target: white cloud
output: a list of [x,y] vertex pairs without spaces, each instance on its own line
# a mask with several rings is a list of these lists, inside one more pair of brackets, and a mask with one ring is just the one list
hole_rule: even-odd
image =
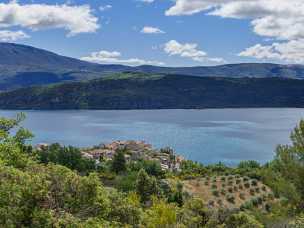
[[145,26],[141,31],[141,33],[150,34],[160,34],[165,33],[165,32],[158,28],[157,27]]
[[304,40],[293,40],[291,41],[279,43],[274,43],[270,45],[266,45],[264,46],[260,44],[247,48],[247,49],[239,54],[239,56],[246,57],[253,57],[258,59],[267,60],[277,60],[286,62],[303,64],[304,62]]
[[99,9],[100,11],[104,11],[109,10],[112,8],[112,5],[103,5],[105,6],[100,6]]
[[99,27],[98,23],[98,19],[92,13],[90,6],[86,5],[77,6],[63,5],[32,4],[22,4],[22,5],[15,1],[8,3],[0,3],[0,27],[5,28],[9,27],[18,26],[35,30],[47,29],[60,28],[67,30],[69,32],[68,35],[75,35],[81,33],[95,32]]
[[121,53],[116,51],[111,52],[103,50],[102,51],[96,52],[91,53],[90,56],[84,57],[81,58],[81,60],[102,64],[121,64],[133,66],[144,65],[164,65],[164,63],[157,61],[153,61],[145,60],[137,58],[122,59],[121,57]]
[[[187,15],[191,15],[196,13],[203,12],[206,14],[225,18],[244,19],[250,19],[254,32],[258,35],[275,39],[278,41],[270,45],[263,46],[260,44],[250,48],[241,53],[241,57],[245,54],[250,54],[258,58],[265,57],[270,55],[272,59],[279,59],[283,61],[298,61],[301,56],[304,38],[304,0],[220,0],[176,0],[174,5],[166,11],[166,16]],[[291,47],[294,57],[293,59],[289,53]]]
[[0,30],[0,41],[3,42],[11,42],[16,41],[22,39],[29,38],[29,35],[28,35],[22,31],[14,31],[4,30]]
[[156,0],[137,0],[145,3],[152,3]]
[[175,40],[171,40],[165,44],[164,51],[171,56],[175,55],[186,58],[189,58],[195,61],[200,62],[212,62],[221,63],[225,61],[221,58],[209,58],[206,52],[203,51],[198,49],[198,45],[194,43],[188,43],[182,44],[178,42]]

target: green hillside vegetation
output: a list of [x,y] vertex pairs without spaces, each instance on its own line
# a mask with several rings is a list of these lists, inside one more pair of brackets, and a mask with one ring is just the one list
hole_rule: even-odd
[[206,78],[177,75],[145,74],[143,73],[119,73],[100,79],[82,82],[73,82],[48,86],[26,88],[0,94],[0,108],[3,109],[110,109],[191,109],[214,108],[234,108],[275,107],[304,107],[304,80],[276,78],[242,78],[238,79],[226,78]]
[[263,166],[253,161],[242,161],[237,168],[227,167],[221,163],[207,166],[191,161],[183,161],[180,172],[162,171],[159,165],[154,165],[142,160],[127,163],[121,155],[128,152],[124,150],[119,151],[112,161],[106,160],[101,162],[98,166],[94,165],[90,159],[83,158],[79,149],[74,147],[62,147],[58,143],[45,148],[43,152],[33,148],[29,143],[33,135],[21,125],[25,115],[21,114],[14,119],[0,118],[0,227],[136,227],[213,227],[221,228],[304,227],[304,154],[304,120],[300,123],[291,135],[292,146],[278,146],[275,159]]

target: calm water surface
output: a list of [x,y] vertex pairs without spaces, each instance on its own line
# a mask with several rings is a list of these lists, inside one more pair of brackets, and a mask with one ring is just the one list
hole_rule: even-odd
[[[83,146],[89,146],[112,141],[132,139],[137,140],[144,140],[152,144],[157,148],[169,146],[187,158],[207,164],[222,161],[229,165],[235,165],[241,160],[251,159],[265,162],[273,158],[276,145],[280,143],[289,143],[289,136],[290,132],[301,118],[304,118],[304,109],[217,109],[213,110],[164,110],[138,111],[25,111],[27,117],[24,126],[32,130],[35,135],[33,143],[39,143],[44,142],[49,143],[58,142],[66,145]],[[17,111],[0,111],[0,116],[11,117],[16,115]]]

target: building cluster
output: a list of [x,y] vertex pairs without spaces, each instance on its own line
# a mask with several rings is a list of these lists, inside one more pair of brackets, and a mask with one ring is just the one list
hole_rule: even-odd
[[180,171],[180,167],[182,162],[184,158],[175,154],[172,149],[168,148],[159,150],[153,148],[151,144],[148,144],[142,141],[127,140],[129,141],[115,141],[111,143],[92,148],[89,148],[82,151],[82,155],[87,158],[94,159],[98,165],[99,161],[107,160],[113,160],[115,153],[119,150],[126,150],[125,157],[127,162],[142,160],[146,160],[159,162],[163,170]]

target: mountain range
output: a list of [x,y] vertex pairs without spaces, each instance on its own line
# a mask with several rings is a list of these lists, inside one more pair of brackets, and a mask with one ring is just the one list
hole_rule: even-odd
[[109,76],[114,73],[127,72],[138,72],[154,74],[171,74],[187,76],[208,77],[242,78],[246,77],[261,78],[273,77],[299,79],[304,79],[304,66],[300,65],[283,65],[264,63],[249,63],[214,66],[182,67],[162,67],[146,65],[135,67],[120,65],[104,65],[86,62],[78,59],[62,56],[45,50],[23,45],[11,43],[0,43],[0,91],[6,91],[31,86],[76,81],[90,80]]

